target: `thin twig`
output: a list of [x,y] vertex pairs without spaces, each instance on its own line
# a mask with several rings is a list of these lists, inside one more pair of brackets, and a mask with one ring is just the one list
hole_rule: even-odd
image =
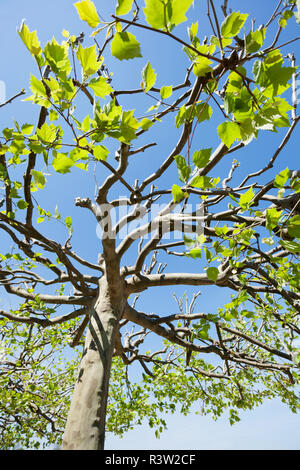
[[20,89],[22,90],[17,94],[15,95],[5,102],[1,104],[0,103],[0,108],[5,106],[5,105],[9,104],[14,100],[20,96],[24,95],[25,93],[26,95],[26,91],[24,89]]

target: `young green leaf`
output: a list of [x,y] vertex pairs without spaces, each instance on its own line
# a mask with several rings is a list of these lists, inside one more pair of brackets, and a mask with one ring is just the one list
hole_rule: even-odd
[[193,0],[169,0],[166,2],[159,0],[145,0],[145,8],[143,8],[147,22],[151,27],[164,30],[171,31],[174,27],[183,22],[187,19],[185,15],[187,11],[193,3]]
[[95,145],[93,148],[93,153],[94,157],[98,160],[105,160],[105,162],[109,153],[109,150],[103,145]]
[[54,121],[58,119],[59,115],[58,114],[55,110],[51,109],[49,112],[49,119],[50,121]]
[[69,48],[67,42],[62,45],[58,44],[56,40],[53,37],[52,43],[48,42],[44,49],[44,54],[47,61],[51,68],[55,74],[64,78],[69,74],[71,70],[71,66],[70,61],[68,56],[68,52]]
[[23,135],[28,135],[32,134],[34,127],[34,125],[29,124],[25,123],[27,124],[23,124],[21,128],[22,130]]
[[118,15],[120,16],[128,14],[132,8],[133,0],[118,0],[117,6],[116,9],[116,15]]
[[212,149],[213,148],[207,148],[209,149],[204,149],[194,152],[193,157],[193,161],[196,167],[197,166],[199,168],[204,168],[207,164],[209,161],[211,155]]
[[109,85],[106,78],[101,76],[102,77],[95,78],[90,81],[88,85],[94,91],[95,95],[100,97],[103,98],[113,92],[113,88]]
[[42,51],[39,40],[38,41],[37,33],[36,31],[30,32],[29,28],[25,25],[24,21],[23,21],[19,30],[18,33],[22,40],[25,45],[32,55],[36,56],[40,55]]
[[184,157],[180,155],[178,155],[173,158],[175,159],[178,170],[178,174],[179,178],[182,182],[186,182],[190,176],[191,168],[188,166]]
[[149,91],[154,85],[155,84],[157,75],[151,65],[149,61],[146,66],[143,68],[142,73],[142,79],[141,88],[144,89],[145,92]]
[[282,214],[282,211],[278,211],[276,208],[271,208],[266,210],[266,226],[267,230],[271,231],[277,226]]
[[46,90],[42,82],[35,77],[35,76],[31,74],[30,85],[32,86],[30,87],[32,91],[35,95],[47,98],[47,95]]
[[178,185],[174,184],[172,187],[172,193],[174,202],[179,202],[184,198],[184,194],[180,187]]
[[43,173],[35,170],[31,170],[31,175],[33,176],[35,185],[40,189],[42,189],[44,188],[46,183],[46,179]]
[[265,37],[266,32],[266,28],[263,28],[253,32],[251,30],[249,33],[246,37],[246,52],[248,53],[252,53],[256,52],[262,47]]
[[201,258],[202,254],[202,248],[200,247],[196,247],[194,248],[193,248],[188,252],[188,256],[194,259],[199,258]]
[[113,56],[120,60],[127,60],[142,56],[139,43],[136,39],[134,35],[128,32],[117,32],[114,37],[111,44],[111,52]]
[[220,138],[227,147],[230,148],[231,146],[236,140],[241,138],[240,128],[238,124],[234,122],[229,121],[225,121],[225,122],[219,125],[217,129],[218,134]]
[[215,267],[210,267],[208,268],[207,268],[206,272],[208,279],[214,281],[212,282],[216,282],[217,281],[219,272],[217,268]]
[[95,4],[90,0],[81,0],[83,1],[77,2],[74,5],[80,17],[83,21],[87,22],[90,27],[95,28],[97,27],[100,21]]
[[84,75],[89,76],[97,72],[101,65],[101,63],[98,59],[97,54],[96,45],[92,46],[88,48],[83,48],[80,43],[79,45],[77,55],[78,60],[79,60],[82,67],[83,73]]
[[280,240],[279,243],[282,246],[287,250],[290,252],[295,254],[300,253],[300,243],[291,241]]
[[28,207],[28,203],[21,199],[21,201],[20,199],[17,203],[17,207],[22,210],[26,209]]
[[134,110],[130,110],[132,111],[123,111],[120,126],[120,132],[121,134],[119,140],[126,143],[130,143],[130,141],[136,138],[136,131],[137,131],[139,127],[139,123],[137,119],[133,116]]
[[147,130],[155,123],[151,121],[151,120],[147,118],[143,118],[140,122],[140,125],[141,129],[146,131]]
[[69,216],[65,218],[65,223],[67,227],[70,230],[68,231],[72,231],[72,220],[70,216]]
[[237,35],[238,35],[248,16],[248,14],[243,14],[239,12],[232,12],[231,14],[226,17],[221,26],[221,32],[222,36],[231,38]]
[[211,66],[209,65],[213,62],[211,60],[205,57],[198,57],[193,67],[193,71],[194,75],[200,77],[204,76],[208,73],[212,72],[213,70]]
[[65,154],[61,153],[57,153],[53,161],[52,165],[56,172],[63,174],[70,172],[70,167],[74,166],[75,162]]
[[51,124],[50,126],[45,122],[41,128],[36,130],[38,131],[36,132],[38,137],[43,143],[48,144],[52,143],[55,141],[56,137],[56,132],[57,132],[56,128],[54,124]]
[[252,187],[248,190],[248,191],[240,196],[239,202],[239,206],[243,209],[245,210],[248,209],[255,194]]
[[281,171],[278,175],[276,175],[274,182],[274,186],[278,188],[283,188],[289,177],[290,173],[290,171],[288,167],[286,169]]
[[207,176],[201,176],[199,175],[194,177],[190,184],[193,188],[194,187],[202,189],[208,189],[214,186],[212,183],[212,178]]
[[300,238],[300,217],[299,215],[295,215],[295,216],[288,220],[288,232],[291,237]]
[[171,86],[164,86],[160,88],[160,93],[162,101],[163,100],[168,98],[172,95],[173,89],[173,87]]

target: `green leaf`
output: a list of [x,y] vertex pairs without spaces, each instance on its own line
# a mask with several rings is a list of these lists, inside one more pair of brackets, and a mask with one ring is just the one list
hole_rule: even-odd
[[214,281],[212,282],[216,282],[217,281],[219,272],[217,268],[215,267],[210,267],[208,268],[207,268],[206,272],[208,279]]
[[145,0],[145,8],[143,8],[147,22],[151,27],[164,30],[171,31],[174,27],[183,22],[186,21],[186,13],[192,4],[194,0],[167,0],[163,1],[159,0]]
[[172,95],[173,89],[173,87],[171,86],[164,86],[160,88],[160,93],[162,101],[163,100],[168,98]]
[[18,33],[22,40],[25,45],[32,55],[38,56],[40,55],[42,51],[39,40],[38,41],[37,33],[36,31],[30,32],[29,28],[26,26],[24,22],[22,22],[20,29]]
[[88,48],[83,48],[80,43],[78,49],[77,53],[77,57],[81,65],[83,70],[83,74],[89,76],[97,72],[101,65],[101,62],[98,61],[97,56],[97,52],[96,45],[92,46]]
[[197,35],[198,29],[198,25],[199,27],[198,20],[197,22],[192,24],[188,29],[188,33],[190,41],[193,42],[195,39]]
[[69,158],[76,162],[79,160],[86,160],[89,158],[89,154],[88,150],[83,149],[79,148],[75,148],[71,150],[69,154]]
[[213,62],[209,59],[204,57],[198,57],[193,67],[193,71],[194,75],[200,77],[204,76],[208,73],[212,72],[213,70],[211,66],[209,65]]
[[58,119],[59,115],[58,114],[55,110],[51,109],[49,112],[49,119],[50,121],[54,121]]
[[113,56],[120,60],[127,60],[132,59],[138,57],[142,57],[139,43],[136,39],[134,35],[128,32],[117,32],[114,37],[112,41],[111,48],[111,52]]
[[23,135],[28,135],[32,134],[34,127],[34,125],[29,124],[25,123],[27,124],[23,124],[21,128],[22,130]]
[[[209,120],[212,114],[212,108],[206,103],[200,103],[195,106],[194,107],[195,114],[199,123],[200,123],[206,120]],[[188,114],[189,114],[193,107],[192,105],[191,110],[188,110]]]
[[[220,48],[220,43],[219,39],[215,36],[211,36],[210,38],[210,42],[211,44],[216,46]],[[232,38],[222,38],[222,44],[223,48],[228,47],[226,46],[231,45],[232,41],[233,41]]]
[[185,105],[182,106],[177,114],[175,119],[175,123],[177,128],[181,126],[185,122],[192,122],[196,116],[199,123],[205,120],[209,120],[212,114],[212,108],[206,103],[199,103],[196,105],[191,105],[186,107]]
[[184,157],[180,155],[178,155],[173,158],[175,159],[178,170],[179,179],[183,182],[186,182],[190,176],[191,168],[188,166]]
[[70,230],[72,227],[72,220],[70,216],[69,216],[65,218],[65,223],[68,229]]
[[217,129],[218,134],[220,138],[227,147],[230,148],[231,146],[236,140],[241,138],[240,128],[238,124],[234,122],[229,121],[225,121],[225,122],[219,125]]
[[266,32],[266,28],[262,28],[262,29],[252,32],[251,30],[249,33],[246,37],[246,52],[249,53],[253,53],[257,51],[262,47],[265,37]]
[[150,120],[151,119],[145,118],[144,118],[140,121],[140,125],[141,129],[145,130],[145,131],[149,129],[149,128],[155,123]]
[[22,210],[26,209],[28,207],[28,203],[23,200],[19,200],[17,203],[17,207]]
[[46,183],[46,179],[43,173],[35,170],[31,170],[31,175],[33,176],[35,185],[39,188],[42,189],[44,188]]
[[208,325],[206,326],[202,329],[197,332],[197,336],[202,339],[204,340],[208,340],[209,339],[209,335],[208,331],[210,328],[210,326]]
[[194,247],[196,248],[192,248],[188,253],[188,256],[194,259],[199,258],[201,258],[202,253],[202,249],[200,246],[200,248],[198,247]]
[[94,157],[98,160],[105,160],[105,162],[109,153],[109,150],[103,145],[97,145],[93,147],[93,153]]
[[288,82],[297,69],[294,67],[284,67],[284,60],[280,51],[278,50],[274,50],[269,52],[264,61],[257,60],[253,66],[253,72],[254,78],[257,84],[261,85],[264,96],[269,97],[273,97],[281,94],[290,86]]
[[50,126],[45,122],[41,128],[36,131],[38,137],[43,143],[48,144],[55,142],[57,130],[54,124],[51,124]]
[[177,185],[175,183],[172,187],[172,193],[174,202],[180,202],[183,198],[184,200],[184,194],[180,187]]
[[30,83],[32,92],[36,95],[47,98],[47,95],[46,90],[42,82],[35,77],[35,76],[31,74],[31,76]]
[[240,196],[239,202],[239,206],[243,209],[245,210],[248,209],[255,194],[252,187],[248,190],[248,191]]
[[191,238],[187,237],[184,233],[184,243],[187,248],[189,248],[195,245],[195,240]]
[[53,161],[52,165],[56,172],[63,174],[70,172],[70,168],[76,163],[70,158],[68,158],[67,154],[60,153],[56,153],[56,155]]
[[56,40],[53,37],[52,43],[48,42],[44,49],[44,54],[47,61],[51,68],[55,74],[64,78],[69,74],[71,70],[71,66],[70,61],[68,56],[68,52],[69,48],[67,42],[62,45],[58,44]]
[[214,186],[212,183],[212,178],[207,176],[201,176],[197,175],[199,176],[194,177],[190,184],[193,188],[194,187],[202,189],[208,189]]
[[274,182],[274,186],[278,188],[283,188],[283,187],[289,178],[290,172],[289,168],[287,167],[286,169],[281,171],[278,175],[276,175]]
[[221,26],[221,33],[224,37],[228,38],[238,35],[248,16],[248,14],[243,14],[239,12],[232,12],[231,14],[226,17]]
[[94,91],[95,95],[100,97],[103,98],[113,92],[113,88],[109,85],[106,78],[101,76],[101,77],[93,79],[89,82],[88,86]]
[[277,226],[282,213],[282,211],[278,211],[276,208],[266,209],[266,228],[270,231],[276,227]]
[[300,238],[300,217],[299,215],[295,215],[295,216],[288,220],[288,231],[289,235],[296,238]]
[[97,10],[92,0],[83,0],[79,2],[77,2],[74,4],[81,19],[82,20],[88,23],[89,26],[93,28],[97,27],[100,21],[100,19],[98,15]]
[[279,243],[282,246],[287,250],[292,253],[300,253],[300,244],[296,242],[290,241],[280,240]]
[[133,116],[134,111],[130,111],[123,111],[120,125],[120,129],[121,135],[119,140],[126,143],[130,143],[130,141],[136,138],[136,131],[137,131],[139,127],[139,123],[137,119]]
[[193,157],[193,161],[196,167],[197,166],[199,168],[204,168],[207,164],[209,161],[211,155],[212,149],[213,148],[207,148],[209,149],[204,149],[194,152]]
[[149,91],[154,85],[155,84],[157,75],[151,65],[149,61],[146,66],[143,68],[142,73],[142,79],[141,88],[144,89],[145,92]]
[[133,0],[118,0],[118,3],[116,9],[116,15],[123,16],[121,15],[125,15],[129,13],[132,7]]

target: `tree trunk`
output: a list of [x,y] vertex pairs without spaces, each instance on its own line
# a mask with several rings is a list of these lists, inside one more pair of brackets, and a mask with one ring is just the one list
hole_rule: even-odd
[[125,298],[122,294],[122,289],[111,289],[106,280],[102,278],[99,287],[99,296],[91,312],[88,330],[78,376],[74,390],[64,435],[62,450],[104,450],[106,411],[110,373],[116,335],[119,321],[122,315],[125,304]]

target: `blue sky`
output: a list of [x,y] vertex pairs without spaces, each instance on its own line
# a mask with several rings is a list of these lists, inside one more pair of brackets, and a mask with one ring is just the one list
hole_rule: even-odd
[[[273,401],[253,411],[242,414],[243,420],[232,428],[223,418],[216,422],[209,418],[191,415],[184,417],[176,415],[168,418],[169,428],[158,441],[146,427],[129,433],[122,440],[108,436],[106,448],[125,449],[145,448],[150,449],[262,449],[300,449],[299,426],[300,420],[298,415],[294,415],[278,401]],[[59,42],[63,39],[61,33],[64,28],[76,35],[83,30],[88,38],[90,31],[79,19],[72,0],[53,0],[49,2],[34,0],[1,0],[0,5],[1,26],[0,30],[1,60],[0,80],[5,81],[7,98],[11,97],[23,88],[29,91],[29,73],[38,74],[33,60],[16,33],[16,29],[24,18],[31,31],[37,29],[40,41],[44,44],[54,36]],[[93,197],[95,187],[94,174],[76,170],[69,179],[62,175],[48,176],[49,189],[38,196],[42,206],[53,212],[56,205],[64,209],[64,216],[72,215],[75,228],[73,242],[82,255],[95,262],[99,251],[95,225],[90,215],[81,209],[73,209],[75,196]],[[116,59],[107,57],[108,68],[114,72],[112,85],[116,88],[138,88],[141,78],[140,72],[149,59],[158,74],[158,86],[182,83],[186,71],[177,60],[184,60],[183,53],[173,46],[168,38],[154,37],[143,31],[135,29],[134,33],[142,44],[143,57],[134,62],[119,63]],[[139,154],[128,174],[129,182],[133,182],[137,175],[146,175],[156,167],[152,165],[155,158],[161,158],[161,154],[168,154],[173,141],[179,136],[176,130],[162,130],[158,127],[151,138],[161,140],[162,132],[168,132],[157,150],[150,153]],[[237,176],[259,169],[262,161],[267,162],[271,152],[275,150],[281,140],[281,135],[269,134],[264,135],[240,156],[244,164]],[[1,110],[0,121],[1,129],[11,125],[13,119],[23,122],[36,122],[38,109],[30,103],[15,102]],[[176,309],[176,304],[172,298],[170,289],[162,288],[157,292],[147,291],[140,306],[157,313],[170,313],[170,308]],[[276,5],[278,1],[263,1],[241,2],[232,0],[230,7],[255,14],[257,26],[268,19],[271,11],[270,4]],[[213,312],[228,297],[228,293],[207,289],[201,297],[201,309]],[[203,147],[216,146],[218,142],[214,125],[204,123],[201,134],[195,136],[195,144]],[[200,36],[211,35],[206,24],[205,11],[198,6],[207,2],[195,0],[195,9],[190,11],[193,21],[199,19]],[[98,10],[105,19],[109,19],[114,1],[95,0]],[[135,95],[123,100],[122,104],[129,109],[137,109],[137,115],[145,102]],[[290,165],[296,166],[295,144],[299,138],[295,137],[286,150]],[[65,234],[58,225],[49,224],[50,236],[58,235],[64,238]],[[186,39],[186,23],[177,28],[176,33]],[[294,43],[285,53],[293,51],[300,57],[298,43]],[[232,162],[231,159],[217,168],[228,172]],[[194,271],[200,269],[194,261],[190,261],[187,269]],[[295,24],[289,34],[299,36],[299,27]],[[194,292],[190,289],[177,289],[177,295]],[[176,171],[170,170],[165,179],[176,178]],[[95,175],[101,180],[105,174],[103,169]],[[284,169],[287,163],[284,159],[279,165],[279,169]],[[215,122],[222,123],[222,116],[217,116]],[[83,101],[83,115],[88,112]],[[9,299],[2,298],[3,303],[9,305]],[[149,107],[154,104],[149,98]],[[76,224],[81,230],[76,232]]]

